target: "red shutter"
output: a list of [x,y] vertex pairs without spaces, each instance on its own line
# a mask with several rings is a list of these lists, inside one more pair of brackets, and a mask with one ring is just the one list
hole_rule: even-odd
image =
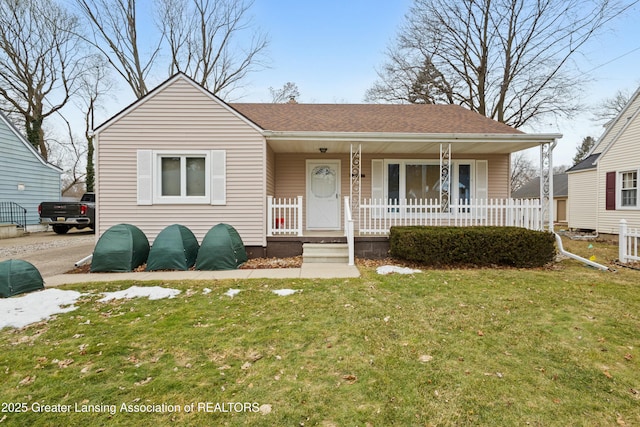
[[606,210],[616,210],[616,172],[606,172]]

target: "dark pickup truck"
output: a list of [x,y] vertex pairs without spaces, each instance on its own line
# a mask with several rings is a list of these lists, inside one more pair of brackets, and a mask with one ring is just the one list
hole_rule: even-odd
[[38,210],[41,224],[52,226],[54,232],[58,234],[64,234],[74,227],[81,229],[88,227],[94,230],[95,224],[95,193],[85,193],[79,202],[66,202],[62,201],[52,202],[43,202],[39,205]]

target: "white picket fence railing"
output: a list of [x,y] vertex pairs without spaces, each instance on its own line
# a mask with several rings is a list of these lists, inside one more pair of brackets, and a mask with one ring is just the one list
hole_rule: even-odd
[[301,195],[293,198],[274,198],[268,195],[267,202],[267,235],[271,236],[283,234],[294,234],[300,236],[303,234],[303,199]]
[[540,201],[535,199],[526,200],[514,199],[495,199],[466,201],[462,200],[456,203],[451,203],[448,209],[443,210],[439,200],[375,200],[369,199],[360,204],[361,211],[359,233],[364,234],[387,234],[392,226],[471,226],[475,225],[496,226],[514,226],[537,230],[542,230],[542,211]]
[[[439,200],[378,200],[368,199],[360,203],[359,216],[347,209],[350,205],[349,198],[345,196],[344,219],[344,227],[348,226],[350,220],[352,227],[362,235],[387,235],[392,226],[471,226],[476,225],[499,226],[513,226],[539,230],[543,229],[541,204],[539,200],[500,199],[461,201],[451,204],[448,209],[443,210]],[[267,220],[267,235],[303,235],[303,197],[285,198],[275,198],[268,195]]]
[[640,255],[638,251],[638,245],[640,238],[640,230],[636,229],[629,229],[625,219],[620,220],[619,239],[619,261],[622,263],[627,263],[636,261],[640,261]]

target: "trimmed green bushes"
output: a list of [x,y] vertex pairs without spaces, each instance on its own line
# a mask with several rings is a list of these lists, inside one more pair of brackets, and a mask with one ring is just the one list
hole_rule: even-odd
[[436,267],[471,265],[482,267],[493,265],[515,267],[540,267],[554,260],[555,254],[555,236],[551,233],[515,227],[493,227],[485,226],[463,227],[412,227],[392,227],[390,231],[390,252],[393,257],[409,260]]

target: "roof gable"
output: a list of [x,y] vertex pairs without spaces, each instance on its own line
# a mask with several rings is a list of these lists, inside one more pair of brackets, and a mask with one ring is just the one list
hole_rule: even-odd
[[94,129],[94,133],[99,134],[115,123],[155,97],[177,81],[182,81],[186,82],[191,86],[208,97],[214,102],[260,133],[261,129],[256,124],[232,108],[225,102],[183,73],[179,72],[168,79],[149,92],[143,97],[135,101],[107,120]]
[[410,104],[279,104],[233,103],[229,105],[264,130],[287,132],[357,132],[382,133],[450,134],[454,133],[473,134],[524,134],[521,131],[456,105]]
[[638,88],[622,111],[610,122],[606,125],[606,129],[592,148],[588,154],[598,153],[605,154],[625,130],[638,115],[640,112],[640,88]]
[[15,126],[8,118],[5,114],[0,111],[0,122],[4,123],[12,134],[13,134],[18,142],[25,146],[27,150],[31,153],[36,160],[43,165],[54,170],[58,173],[62,173],[62,169],[46,161],[42,156],[32,145],[19,131]]

